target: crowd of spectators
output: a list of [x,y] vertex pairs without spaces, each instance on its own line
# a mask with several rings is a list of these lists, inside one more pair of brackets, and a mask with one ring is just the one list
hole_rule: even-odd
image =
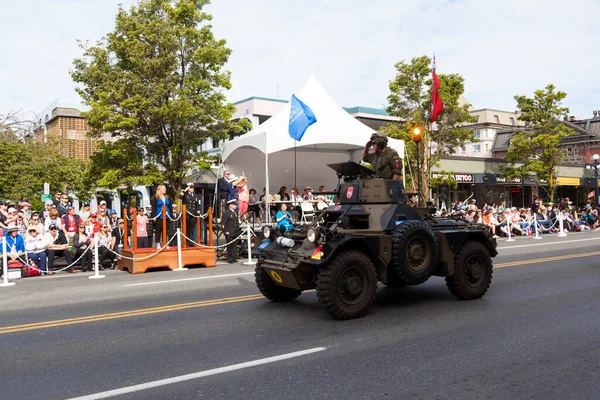
[[[83,203],[79,211],[72,206],[68,195],[57,192],[54,199],[45,201],[44,209],[38,212],[31,210],[31,204],[25,201],[15,204],[5,201],[0,201],[0,236],[6,237],[6,249],[9,266],[25,265],[30,266],[39,271],[41,275],[52,274],[55,260],[63,256],[69,267],[67,271],[73,273],[77,271],[72,263],[75,259],[79,268],[83,271],[92,270],[92,254],[97,236],[100,269],[108,268],[115,269],[117,255],[123,247],[124,231],[124,221],[117,216],[116,210],[107,209],[107,201],[101,200],[96,211],[90,211],[90,203]],[[4,251],[0,246],[0,252]]]
[[457,216],[470,222],[483,224],[489,228],[494,237],[508,236],[510,223],[511,235],[534,235],[537,223],[538,234],[546,234],[559,232],[559,218],[562,214],[563,226],[566,231],[576,231],[600,229],[600,218],[598,214],[598,210],[593,208],[590,200],[583,206],[576,206],[568,197],[560,199],[559,203],[544,203],[535,196],[530,206],[526,208],[507,207],[504,202],[488,204],[484,203],[480,205],[473,199],[463,202],[459,201],[454,203],[449,210],[442,210],[437,213],[443,216]]

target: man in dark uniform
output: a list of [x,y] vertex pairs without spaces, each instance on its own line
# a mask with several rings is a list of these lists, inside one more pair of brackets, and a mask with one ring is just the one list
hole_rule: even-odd
[[188,246],[193,246],[192,239],[199,243],[199,239],[195,239],[195,230],[198,216],[200,215],[200,201],[198,196],[194,190],[194,184],[190,182],[187,184],[187,188],[179,194],[179,198],[182,199],[182,206],[185,205],[186,207],[186,230],[185,234],[188,238]]
[[230,176],[230,172],[225,169],[223,177],[219,178],[217,182],[218,195],[217,210],[216,214],[217,218],[222,218],[223,214],[226,210],[227,195],[230,189],[229,180]]
[[235,263],[237,256],[237,244],[234,240],[237,236],[238,233],[239,223],[238,215],[236,209],[236,199],[232,199],[227,202],[228,209],[224,211],[223,216],[221,221],[227,244],[229,243],[227,247],[227,258],[229,263]]
[[[388,139],[386,135],[380,132],[376,132],[372,134],[371,139],[365,146],[362,157],[363,161],[371,164],[378,178],[400,180],[401,172],[402,167],[400,158],[395,150],[387,147]],[[373,153],[368,151],[373,148]]]

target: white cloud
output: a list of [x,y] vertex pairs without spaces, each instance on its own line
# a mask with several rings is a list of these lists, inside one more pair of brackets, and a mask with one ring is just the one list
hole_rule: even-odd
[[[596,0],[580,0],[568,3],[556,0],[454,1],[431,0],[427,2],[376,0],[367,1],[353,0],[305,1],[277,0],[214,0],[208,9],[214,16],[213,25],[217,37],[226,39],[233,52],[228,65],[232,73],[233,87],[227,96],[233,101],[252,96],[276,97],[279,84],[279,96],[286,99],[303,84],[313,70],[323,85],[342,106],[384,107],[388,91],[388,81],[394,77],[394,65],[397,61],[435,52],[440,73],[461,73],[466,79],[466,97],[477,108],[515,109],[514,94],[529,94],[551,82],[568,94],[565,104],[578,117],[589,117],[593,109],[600,109],[600,80],[596,71],[600,55],[600,35],[593,25],[600,3]],[[97,40],[112,29],[118,1],[108,0],[83,1],[79,0],[25,0],[4,5],[3,14],[12,16],[0,28],[2,62],[0,66],[0,110],[16,109],[39,110],[58,97],[61,104],[77,105],[79,101],[68,73],[74,58],[80,55],[75,39]],[[125,0],[124,5],[134,4],[134,0]]]

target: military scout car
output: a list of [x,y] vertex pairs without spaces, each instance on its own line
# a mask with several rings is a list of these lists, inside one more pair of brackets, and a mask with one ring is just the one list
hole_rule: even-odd
[[422,284],[433,275],[445,277],[450,292],[459,299],[467,300],[481,298],[490,286],[492,275],[492,257],[497,256],[496,243],[486,227],[459,219],[434,217],[432,208],[416,208],[410,204],[401,181],[374,178],[374,172],[354,162],[328,165],[336,171],[340,180],[336,191],[335,203],[322,212],[311,225],[299,226],[284,234],[269,226],[264,228],[265,239],[257,250],[258,261],[255,272],[256,283],[262,295],[275,302],[292,301],[304,291],[315,288],[320,304],[334,319],[351,319],[365,315],[374,302],[378,282],[393,287]]

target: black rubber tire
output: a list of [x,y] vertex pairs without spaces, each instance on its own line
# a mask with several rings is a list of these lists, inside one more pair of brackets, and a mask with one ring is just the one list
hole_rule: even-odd
[[439,256],[438,243],[435,234],[431,228],[426,222],[414,220],[415,221],[406,221],[396,227],[393,233],[392,246],[392,258],[388,272],[388,278],[389,286],[394,287],[401,287],[403,284],[408,285],[417,285],[425,282],[432,276],[438,264]]
[[362,317],[367,314],[375,299],[378,280],[374,264],[368,256],[361,252],[353,250],[345,250],[336,255],[332,261],[319,270],[316,283],[316,290],[319,301],[327,313],[337,320],[344,320]]
[[487,291],[491,283],[493,271],[493,266],[491,257],[487,248],[482,243],[474,241],[470,241],[465,243],[456,255],[454,260],[455,264],[455,270],[454,275],[446,277],[446,284],[451,293],[460,300],[469,300],[481,298]]
[[268,299],[274,302],[285,302],[294,300],[302,293],[300,290],[277,285],[269,276],[266,270],[262,266],[262,262],[259,260],[256,265],[255,270],[255,282],[260,292]]

